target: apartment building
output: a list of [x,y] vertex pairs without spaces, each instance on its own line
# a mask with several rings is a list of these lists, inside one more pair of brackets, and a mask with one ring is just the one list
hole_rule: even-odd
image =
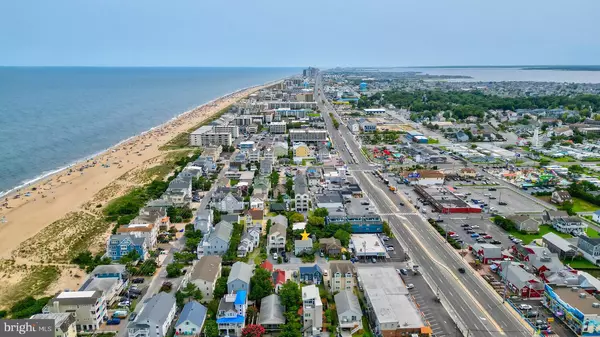
[[297,212],[306,212],[309,210],[310,198],[305,175],[302,173],[298,173],[295,178],[294,181],[295,203],[295,207]]
[[239,126],[233,125],[218,125],[214,126],[212,131],[216,133],[230,133],[233,138],[238,138],[239,136]]
[[105,316],[107,316],[107,305],[102,291],[63,291],[51,299],[43,309],[43,313],[73,313],[75,316],[75,322],[77,331],[93,331],[99,329]]
[[289,129],[289,135],[291,142],[323,142],[327,141],[327,130],[317,129]]
[[269,126],[269,131],[273,134],[285,134],[287,130],[287,126],[286,122],[272,122]]
[[333,293],[345,290],[351,291],[355,285],[355,277],[354,265],[349,261],[345,261],[342,260],[338,261],[332,261],[330,264],[330,292]]

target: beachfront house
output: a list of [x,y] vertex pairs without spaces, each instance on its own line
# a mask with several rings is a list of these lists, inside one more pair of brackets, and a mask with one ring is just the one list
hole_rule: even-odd
[[117,234],[127,234],[132,235],[137,237],[141,237],[145,238],[149,248],[151,249],[155,247],[157,243],[157,239],[159,230],[159,226],[154,223],[149,223],[145,222],[139,223],[136,218],[128,224],[120,226],[117,230]]
[[192,177],[188,176],[179,176],[173,180],[169,184],[169,186],[162,196],[162,198],[171,202],[176,206],[181,207],[185,206],[189,206],[192,199]]
[[73,313],[75,316],[75,322],[77,331],[93,331],[99,329],[105,316],[107,316],[107,305],[102,291],[63,291],[52,298],[42,310],[43,314],[56,313]]
[[127,255],[132,251],[136,251],[139,255],[141,260],[147,259],[148,255],[148,250],[147,241],[146,237],[141,237],[128,234],[115,234],[110,236],[107,242],[106,256],[111,258],[113,260],[118,260]]
[[79,289],[79,291],[102,291],[104,297],[109,306],[111,305],[119,299],[119,295],[125,288],[128,283],[128,273],[125,265],[116,264],[112,265],[104,265],[98,266],[92,271],[87,279],[83,283]]

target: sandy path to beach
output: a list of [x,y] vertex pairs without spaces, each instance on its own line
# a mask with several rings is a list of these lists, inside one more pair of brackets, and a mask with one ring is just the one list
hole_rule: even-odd
[[[244,90],[195,109],[166,124],[106,151],[94,158],[63,171],[2,198],[0,210],[0,258],[9,258],[11,254],[21,243],[34,235],[53,222],[63,217],[70,212],[81,210],[82,205],[94,199],[94,195],[127,172],[143,165],[145,162],[164,154],[159,148],[177,135],[186,131],[236,101],[264,87],[260,86]],[[20,194],[19,199],[14,199],[15,194]]]

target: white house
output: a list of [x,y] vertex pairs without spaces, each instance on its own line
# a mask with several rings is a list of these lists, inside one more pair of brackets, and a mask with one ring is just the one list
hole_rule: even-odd
[[107,305],[102,291],[64,291],[51,299],[43,310],[43,313],[74,313],[76,321],[76,329],[79,331],[93,331],[99,329],[105,316],[107,316]]
[[250,200],[250,209],[257,209],[264,210],[265,206],[264,200],[255,197],[251,197]]
[[362,321],[362,313],[357,296],[350,290],[342,290],[334,296],[334,298],[338,315],[339,327],[344,331],[352,333],[363,328]]
[[190,276],[189,282],[195,284],[202,293],[204,299],[212,299],[217,280],[221,275],[221,266],[222,260],[220,256],[211,255],[207,255],[201,257],[195,264],[192,272]]
[[175,316],[176,310],[176,301],[174,296],[164,292],[160,292],[148,300],[135,320],[129,323],[127,327],[128,331],[128,337],[165,337],[172,322]]
[[142,237],[146,238],[146,242],[149,248],[154,248],[157,243],[157,239],[159,228],[159,226],[154,223],[134,223],[132,220],[132,223],[120,226],[117,230],[117,234],[127,234],[132,235],[138,237]]
[[278,251],[285,250],[286,238],[286,228],[283,224],[276,223],[271,226],[268,234],[267,245],[267,253],[269,253],[273,250]]
[[321,299],[319,293],[319,289],[314,284],[301,287],[303,307],[303,324],[305,332],[303,336],[314,336],[319,335],[323,325],[322,321],[323,311]]

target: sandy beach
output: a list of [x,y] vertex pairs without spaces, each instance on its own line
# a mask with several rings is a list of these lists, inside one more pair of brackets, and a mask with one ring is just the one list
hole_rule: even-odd
[[[89,215],[91,220],[100,216],[89,208],[90,204],[101,205],[122,194],[136,182],[129,181],[123,182],[118,186],[109,186],[132,170],[155,165],[165,156],[165,151],[158,149],[179,134],[200,123],[221,110],[242,98],[266,86],[266,85],[250,88],[225,96],[189,111],[170,121],[145,133],[111,148],[95,157],[80,163],[3,197],[0,203],[0,258],[24,260],[18,262],[27,263],[27,257],[22,254],[15,254],[15,250],[24,242],[33,237],[49,225],[74,212]],[[52,235],[64,235],[59,230]],[[54,261],[43,261],[40,263],[50,263]]]

